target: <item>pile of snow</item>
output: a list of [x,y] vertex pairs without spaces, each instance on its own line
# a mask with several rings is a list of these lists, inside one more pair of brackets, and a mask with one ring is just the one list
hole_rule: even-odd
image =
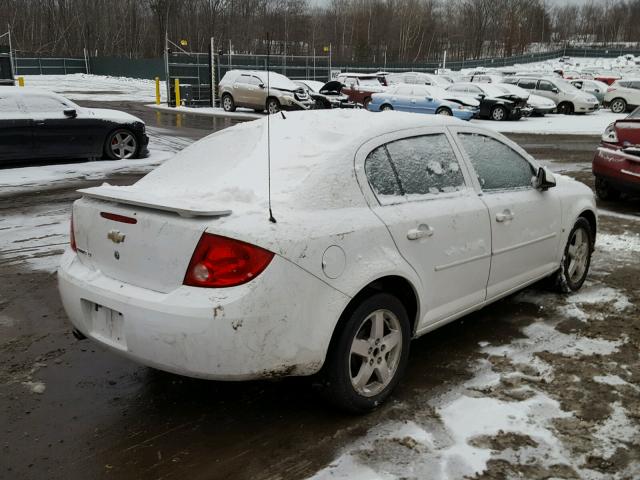
[[[155,101],[155,81],[153,80],[85,74],[71,74],[67,75],[25,75],[25,86],[40,88],[53,91],[73,100],[114,101],[122,101],[151,102]],[[166,101],[166,89],[163,81],[160,88],[162,100]]]

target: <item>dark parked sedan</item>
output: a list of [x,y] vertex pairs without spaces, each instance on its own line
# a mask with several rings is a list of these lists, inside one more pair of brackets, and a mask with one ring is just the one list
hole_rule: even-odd
[[466,82],[453,84],[447,88],[448,91],[473,96],[480,101],[480,117],[498,121],[507,120],[518,120],[527,113],[526,98],[525,98],[505,92],[496,86],[501,84],[477,83]]
[[114,110],[84,108],[57,94],[42,90],[16,87],[3,87],[0,91],[0,162],[35,159],[49,159],[104,158],[112,160],[138,158],[147,154],[148,138],[145,133],[145,125],[143,121],[129,114]]

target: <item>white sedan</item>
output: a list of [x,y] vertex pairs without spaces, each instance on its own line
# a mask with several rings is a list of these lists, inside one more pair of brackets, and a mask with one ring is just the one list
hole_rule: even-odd
[[76,332],[138,362],[178,374],[220,380],[240,380],[280,376],[318,374],[328,399],[345,408],[359,413],[374,408],[389,395],[398,382],[408,361],[410,340],[546,277],[561,291],[579,290],[588,272],[596,231],[596,210],[593,194],[586,186],[563,176],[554,177],[514,143],[494,132],[452,118],[436,116],[432,118],[396,112],[374,115],[362,110],[330,110],[271,116],[271,217],[269,211],[268,138],[267,119],[241,124],[214,134],[189,147],[133,185],[126,187],[104,186],[87,189],[73,207],[71,247],[63,257],[58,274],[63,304]]

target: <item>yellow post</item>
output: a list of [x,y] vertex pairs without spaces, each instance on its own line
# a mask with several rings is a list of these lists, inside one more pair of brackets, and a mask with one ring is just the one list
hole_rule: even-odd
[[159,77],[155,77],[155,89],[156,99],[156,103],[158,106],[161,102],[160,85],[160,79]]
[[178,107],[181,105],[180,92],[180,83],[178,78],[176,78],[175,81],[174,86],[175,84],[175,99],[176,107]]
[[18,84],[20,87],[24,87],[25,84],[24,77],[20,76],[19,78],[18,76]]

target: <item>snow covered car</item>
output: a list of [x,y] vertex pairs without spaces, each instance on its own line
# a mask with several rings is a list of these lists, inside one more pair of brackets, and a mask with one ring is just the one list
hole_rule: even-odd
[[477,112],[477,107],[469,107],[437,97],[425,85],[398,84],[390,87],[386,92],[373,94],[371,102],[369,102],[367,109],[373,112],[377,112],[389,110],[395,110],[407,112],[454,116],[463,120],[469,120],[475,116]]
[[605,95],[603,104],[611,109],[612,112],[617,113],[623,113],[640,105],[640,77],[635,78],[628,78],[614,82],[607,90]]
[[592,164],[592,170],[595,177],[595,187],[598,197],[603,200],[615,200],[619,198],[621,193],[640,194],[640,106],[627,117],[608,126],[602,136],[601,144],[595,154]]
[[365,109],[371,100],[374,93],[381,93],[385,91],[387,87],[382,85],[377,74],[345,73],[338,74],[337,80],[345,85],[342,90],[342,94],[346,94],[353,103],[362,105]]
[[505,136],[454,118],[393,112],[376,116],[361,109],[296,112],[270,118],[270,180],[269,184],[267,118],[240,124],[215,133],[185,149],[130,187],[103,186],[81,190],[83,196],[73,204],[71,246],[64,254],[57,274],[62,302],[76,332],[142,364],[188,376],[222,380],[237,380],[318,374],[316,383],[329,400],[356,413],[370,410],[385,400],[397,384],[409,359],[409,341],[546,277],[562,291],[579,290],[587,275],[596,232],[596,209],[590,188],[565,176],[555,177]]
[[234,112],[237,107],[251,108],[258,112],[266,111],[271,114],[284,110],[306,110],[312,107],[312,102],[306,90],[293,82],[285,76],[274,72],[241,70],[230,70],[223,77],[219,84],[220,103],[226,112]]
[[497,87],[498,84],[464,82],[462,83],[456,83],[447,88],[447,91],[465,95],[470,95],[479,100],[480,104],[479,117],[498,121],[511,120],[518,120],[525,115],[526,103],[526,98],[506,92]]
[[389,74],[385,77],[389,85],[398,84],[408,84],[429,85],[438,86],[444,89],[452,83],[444,77],[433,74],[429,74],[421,72],[404,72],[402,73],[395,73]]
[[341,92],[344,85],[337,81],[330,81],[326,83],[310,80],[296,80],[294,83],[305,89],[310,97],[315,103],[315,109],[345,108],[356,108],[355,104],[349,100],[349,97]]
[[104,158],[113,160],[137,158],[147,155],[148,138],[145,132],[145,123],[140,119],[127,113],[115,110],[89,108],[81,107],[64,97],[49,91],[31,88],[11,87],[3,87],[0,92],[0,162],[39,159],[51,159]]
[[598,102],[602,104],[604,100],[605,95],[608,89],[608,85],[602,82],[596,80],[579,78],[581,79],[570,80],[570,83],[578,89],[582,91],[593,95],[597,98]]
[[550,99],[557,104],[557,112],[561,114],[587,113],[597,111],[600,107],[597,98],[591,94],[582,92],[570,83],[562,78],[546,77],[518,77],[507,77],[504,83],[512,83],[530,92]]

